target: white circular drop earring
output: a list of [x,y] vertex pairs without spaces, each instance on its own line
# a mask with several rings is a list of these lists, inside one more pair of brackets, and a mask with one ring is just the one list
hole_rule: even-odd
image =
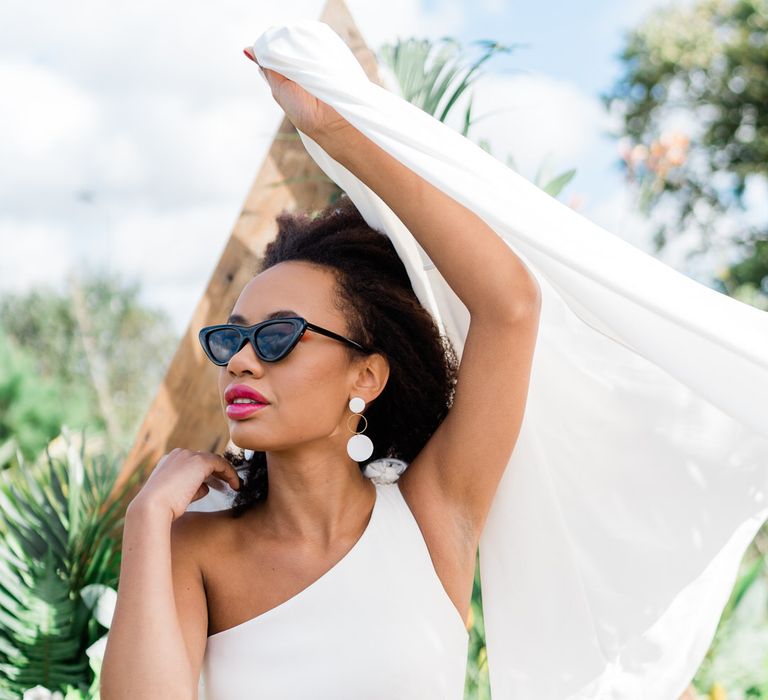
[[347,427],[351,430],[349,427],[349,418],[357,417],[361,418],[366,422],[360,433],[356,432],[348,441],[347,446],[347,452],[352,459],[358,462],[364,461],[372,455],[373,449],[373,444],[369,437],[362,434],[367,427],[367,419],[362,413],[365,406],[365,401],[360,397],[354,397],[350,399],[348,406],[354,415],[347,418]]

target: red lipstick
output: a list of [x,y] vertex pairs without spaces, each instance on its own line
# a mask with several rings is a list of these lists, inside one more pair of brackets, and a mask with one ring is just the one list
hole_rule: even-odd
[[241,420],[249,416],[254,413],[267,407],[267,404],[231,404],[227,405],[225,411],[228,417],[237,420]]
[[[236,384],[228,386],[224,393],[224,398],[227,403],[225,411],[228,417],[238,420],[245,418],[258,411],[266,407],[269,403],[265,397],[253,388],[243,384]],[[236,399],[247,399],[250,401],[242,401],[234,403]]]
[[243,398],[252,399],[261,404],[268,404],[269,402],[265,397],[252,387],[244,384],[234,384],[229,386],[228,386],[224,393],[224,398],[227,403],[230,404],[237,398]]

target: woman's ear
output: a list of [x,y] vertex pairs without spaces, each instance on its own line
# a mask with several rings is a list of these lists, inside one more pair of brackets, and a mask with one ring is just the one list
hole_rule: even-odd
[[357,367],[356,373],[353,384],[350,390],[353,394],[363,397],[367,404],[374,399],[382,392],[388,380],[390,368],[387,358],[378,352],[367,356],[361,361]]

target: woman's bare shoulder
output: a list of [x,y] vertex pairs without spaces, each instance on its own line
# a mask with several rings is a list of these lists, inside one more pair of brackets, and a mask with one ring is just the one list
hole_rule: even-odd
[[235,534],[240,520],[233,517],[229,509],[216,511],[188,511],[174,521],[173,526],[174,537],[201,565],[205,560],[205,555],[212,550],[220,551],[236,540]]

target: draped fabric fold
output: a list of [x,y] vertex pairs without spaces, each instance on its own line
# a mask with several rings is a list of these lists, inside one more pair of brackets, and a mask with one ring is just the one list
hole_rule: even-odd
[[[480,567],[490,681],[494,700],[554,700],[592,698],[676,699],[692,679],[710,644],[744,552],[768,514],[765,495],[768,467],[768,314],[704,286],[617,237],[551,197],[455,131],[368,79],[344,41],[327,25],[314,19],[267,27],[252,46],[259,63],[291,79],[328,104],[385,151],[485,220],[525,263],[542,286],[542,310],[524,422],[480,539]],[[467,310],[390,207],[304,133],[299,135],[312,158],[350,197],[370,225],[389,236],[405,264],[416,293],[461,354],[470,321]]]

